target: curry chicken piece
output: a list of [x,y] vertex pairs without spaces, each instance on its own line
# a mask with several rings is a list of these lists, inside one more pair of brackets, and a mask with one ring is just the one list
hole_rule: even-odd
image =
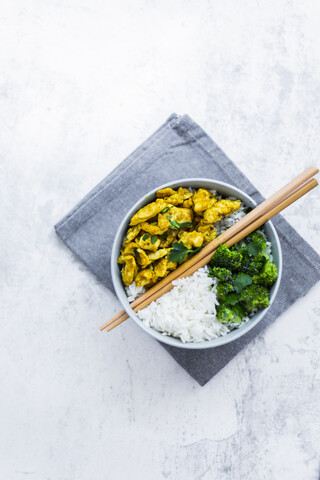
[[137,273],[137,267],[135,259],[132,255],[124,255],[123,258],[125,265],[122,269],[121,272],[122,278],[124,285],[128,286],[129,285],[133,282]]
[[136,248],[137,249],[139,247],[137,243],[135,242],[132,242],[124,244],[124,246],[121,253],[123,255],[133,255]]
[[179,223],[187,223],[185,222],[191,223],[193,218],[193,213],[192,209],[188,208],[180,208],[174,206],[169,209],[166,213],[160,213],[158,216],[158,225],[161,230],[165,230],[170,229],[171,226],[170,219],[175,221]]
[[191,196],[190,198],[183,201],[182,206],[186,208],[191,208],[193,205],[193,200]]
[[175,269],[177,265],[175,262],[173,262],[169,261],[167,257],[164,257],[157,262],[154,267],[154,272],[157,277],[164,277],[170,273],[170,271]]
[[169,272],[168,268],[167,267],[168,260],[165,258],[161,258],[154,267],[154,272],[158,277],[162,277],[166,276]]
[[204,241],[204,237],[202,233],[197,231],[194,231],[190,232],[183,232],[183,233],[180,238],[180,241],[184,243],[189,249],[194,247],[197,248],[201,247]]
[[193,196],[192,198],[193,202],[193,208],[195,212],[199,214],[204,211],[213,206],[217,201],[215,197],[214,197],[212,193],[205,189],[200,188]]
[[160,235],[164,233],[164,231],[160,229],[158,225],[154,222],[150,223],[146,222],[144,222],[136,226],[139,226],[141,230],[148,233],[152,235]]
[[204,238],[204,243],[207,244],[209,243],[215,239],[217,235],[217,230],[211,225],[201,225],[198,227],[198,231],[201,232]]
[[165,198],[165,200],[168,204],[175,205],[179,205],[183,203],[185,201],[189,199],[193,196],[193,193],[188,190],[188,189],[180,187],[177,192],[176,192],[168,197]]
[[135,278],[135,283],[137,287],[145,286],[146,285],[155,280],[155,276],[154,272],[151,268],[147,268],[140,271]]
[[178,234],[178,230],[170,229],[169,231],[168,229],[166,236],[165,234],[161,240],[160,247],[163,248],[170,246],[175,240]]
[[136,239],[136,243],[137,243],[139,247],[145,250],[155,251],[159,248],[161,240],[159,238],[155,238],[155,242],[153,236],[147,235],[149,234],[145,234]]
[[148,266],[151,262],[147,254],[144,249],[139,248],[138,247],[136,251],[137,261],[138,263],[142,268]]
[[205,211],[203,216],[204,220],[210,223],[214,223],[222,219],[223,216],[227,216],[237,210],[238,210],[241,204],[240,200],[223,199],[219,201],[213,206]]
[[163,188],[165,189],[161,189],[156,192],[156,197],[159,198],[159,197],[162,198],[170,196],[176,194],[177,192],[171,188]]
[[139,233],[141,229],[141,226],[139,225],[137,225],[133,227],[128,229],[126,237],[124,241],[124,243],[127,243],[132,242],[132,241]]
[[169,253],[169,250],[165,248],[163,248],[151,253],[147,256],[151,263],[152,262],[159,259],[163,257]]
[[162,199],[157,199],[156,201],[149,204],[140,209],[131,219],[130,224],[130,226],[134,226],[138,224],[146,221],[153,217],[159,213],[167,206],[166,202]]

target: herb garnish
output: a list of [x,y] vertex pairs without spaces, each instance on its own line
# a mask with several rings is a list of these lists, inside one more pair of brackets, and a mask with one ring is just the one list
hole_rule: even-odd
[[150,237],[146,234],[144,234],[142,238],[143,241],[145,241]]
[[263,247],[262,248],[261,242],[257,241],[253,241],[249,243],[247,249],[249,255],[251,256],[255,256],[262,251]]
[[169,208],[170,207],[168,207],[164,208],[161,212],[162,213],[164,213],[168,212]]
[[198,248],[194,249],[189,249],[182,243],[184,242],[175,242],[172,244],[172,248],[170,252],[168,257],[169,261],[175,262],[179,264],[180,264],[184,261],[186,256],[188,255],[192,256],[203,248],[202,246]]
[[246,287],[252,284],[252,277],[249,275],[245,273],[240,272],[233,278],[234,290],[237,292],[235,293],[239,293]]
[[166,231],[162,234],[158,236],[160,237],[159,238],[162,240],[164,240],[168,237],[168,233],[170,232]]
[[228,294],[223,296],[222,299],[222,300],[225,305],[234,305],[238,303],[240,296],[239,294],[235,293],[230,293]]
[[253,208],[251,207],[246,207],[242,210],[247,214],[253,210]]
[[167,218],[169,222],[172,225],[168,228],[177,230],[184,227],[188,227],[192,226],[192,223],[190,222],[184,222],[180,223],[174,220],[174,218],[172,221],[172,216],[168,215]]
[[152,235],[151,238],[151,243],[152,245],[156,243],[157,239],[157,236],[156,235]]

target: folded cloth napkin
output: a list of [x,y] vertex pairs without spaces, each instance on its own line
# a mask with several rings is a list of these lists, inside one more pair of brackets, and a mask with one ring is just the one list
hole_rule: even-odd
[[[110,255],[114,236],[121,220],[131,206],[148,191],[164,183],[181,178],[202,177],[225,181],[243,190],[257,202],[261,202],[263,198],[253,185],[202,129],[186,115],[180,116],[173,114],[155,133],[130,155],[62,219],[55,227],[57,233],[62,240],[97,277],[108,288],[113,289],[110,271]],[[306,294],[309,290],[320,278],[320,257],[310,246],[279,214],[274,221],[283,250],[283,272],[281,284],[275,301],[262,321],[245,335],[237,340],[220,347],[201,350],[186,350],[160,343],[173,357],[200,385],[204,385],[248,344],[300,297]]]

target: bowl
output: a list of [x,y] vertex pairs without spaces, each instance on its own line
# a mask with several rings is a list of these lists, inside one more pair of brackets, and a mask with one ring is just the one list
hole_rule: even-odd
[[272,245],[273,261],[276,265],[278,269],[278,278],[271,288],[270,293],[270,305],[253,315],[248,322],[224,336],[207,341],[196,343],[183,343],[180,339],[165,335],[150,327],[146,327],[131,307],[128,301],[124,287],[122,283],[120,270],[117,261],[120,254],[120,249],[131,219],[135,212],[147,204],[155,200],[155,192],[160,189],[168,187],[175,189],[181,187],[204,188],[210,190],[215,190],[219,193],[225,196],[235,197],[239,199],[248,207],[255,207],[256,203],[253,199],[244,192],[237,188],[225,182],[202,178],[189,178],[173,181],[159,186],[145,195],[135,203],[123,219],[115,235],[111,256],[111,269],[112,279],[115,291],[120,302],[127,313],[136,324],[147,333],[159,341],[166,344],[177,347],[187,349],[203,349],[221,346],[237,339],[244,335],[263,319],[275,298],[280,284],[282,272],[282,254],[280,242],[276,231],[271,221],[267,222],[264,227],[266,236]]

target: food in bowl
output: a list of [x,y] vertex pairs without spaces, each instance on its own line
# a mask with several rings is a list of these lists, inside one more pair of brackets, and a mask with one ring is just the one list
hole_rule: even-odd
[[136,287],[150,288],[204,246],[214,239],[221,229],[218,223],[224,218],[240,209],[241,201],[237,199],[223,198],[215,192],[201,188],[193,191],[189,189],[180,187],[177,191],[171,188],[164,188],[156,192],[156,200],[139,209],[130,220],[130,227],[123,242],[118,262],[122,267],[121,274],[124,285],[129,286],[134,282]]
[[[201,342],[223,336],[247,322],[258,310],[269,306],[269,290],[277,277],[277,268],[272,262],[271,244],[267,240],[262,228],[229,249],[222,245],[216,251],[210,263],[190,276],[173,282],[174,286],[172,290],[137,313],[138,317],[144,324],[166,335],[178,338],[183,342]],[[139,296],[212,240],[245,215],[246,209],[241,200],[231,197],[224,197],[216,192],[201,188],[197,190],[180,187],[177,191],[170,188],[165,188],[156,192],[156,200],[148,204],[134,214],[130,220],[130,226],[123,242],[118,262],[122,267],[121,273],[129,303]]]

